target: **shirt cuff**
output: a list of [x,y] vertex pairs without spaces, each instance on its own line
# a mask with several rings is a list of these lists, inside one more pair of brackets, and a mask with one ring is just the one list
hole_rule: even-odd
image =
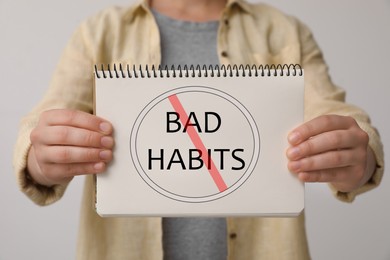
[[31,146],[28,133],[20,136],[15,149],[14,160],[14,169],[19,188],[25,194],[35,203],[42,206],[48,205],[53,203],[60,199],[63,195],[65,191],[68,184],[55,185],[50,187],[39,184],[33,180],[27,170],[27,158],[29,150]]

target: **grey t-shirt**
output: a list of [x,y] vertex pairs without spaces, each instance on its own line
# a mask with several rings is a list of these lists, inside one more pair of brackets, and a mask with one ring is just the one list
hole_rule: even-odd
[[162,15],[153,10],[152,10],[160,31],[161,47],[162,55],[161,66],[169,65],[169,69],[173,65],[177,66],[192,65],[212,65],[214,66],[219,63],[217,52],[217,33],[219,25],[219,21],[205,22],[192,22],[176,20]]
[[[222,218],[196,218],[189,217],[185,218],[163,218],[163,247],[165,260],[225,260],[227,256],[226,225],[226,219]],[[171,67],[171,65],[180,66],[200,65],[213,66],[219,64],[217,52],[217,34],[219,23],[218,21],[206,22],[201,23],[175,20],[158,13],[154,10],[152,10],[160,31],[162,58],[161,65]]]

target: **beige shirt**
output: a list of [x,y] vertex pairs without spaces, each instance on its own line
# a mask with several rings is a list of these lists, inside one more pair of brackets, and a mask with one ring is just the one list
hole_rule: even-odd
[[[66,185],[47,187],[36,185],[31,179],[26,171],[26,158],[31,145],[29,137],[31,131],[35,126],[41,111],[57,108],[69,108],[92,112],[93,106],[93,65],[110,63],[159,65],[161,58],[160,45],[158,29],[146,1],[127,8],[109,8],[83,22],[75,32],[64,51],[47,92],[43,99],[21,123],[20,132],[15,149],[14,158],[15,173],[22,191],[36,203],[40,205],[48,205],[60,199],[66,189]],[[383,151],[378,134],[370,124],[367,115],[358,108],[344,103],[345,92],[334,85],[329,78],[328,70],[321,53],[308,28],[297,20],[263,4],[252,4],[238,0],[230,0],[222,14],[218,35],[218,53],[221,64],[273,64],[286,63],[301,64],[305,71],[305,120],[310,119],[319,115],[332,113],[353,116],[370,137],[370,145],[374,152],[377,160],[377,168],[371,180],[361,188],[351,193],[342,193],[332,189],[336,197],[344,201],[352,201],[357,194],[364,192],[378,185],[383,173]],[[102,218],[97,215],[93,206],[93,177],[87,176],[82,204],[77,259],[162,259],[162,237],[161,218]],[[228,259],[255,259],[300,260],[309,259],[304,223],[304,214],[296,218],[228,218]]]

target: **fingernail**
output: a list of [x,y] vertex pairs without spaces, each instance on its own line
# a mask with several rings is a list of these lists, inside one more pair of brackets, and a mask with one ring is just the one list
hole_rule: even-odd
[[94,165],[94,169],[98,172],[102,171],[104,168],[105,164],[103,162],[99,162],[95,164]]
[[292,147],[288,149],[287,155],[290,159],[294,159],[298,158],[300,153],[300,149],[297,147]]
[[300,169],[301,164],[300,163],[299,161],[293,161],[295,162],[290,162],[289,166],[290,170],[294,172],[298,172]]
[[105,136],[101,138],[101,145],[106,148],[112,148],[114,144],[114,141],[112,137],[108,136]]
[[292,144],[296,144],[300,141],[300,137],[299,133],[295,132],[292,132],[288,137],[288,141]]
[[99,125],[101,131],[105,133],[109,133],[111,129],[110,124],[106,122],[104,122],[100,123],[100,127]]
[[106,160],[110,159],[111,155],[111,151],[107,150],[104,150],[99,153],[99,157],[104,160]]

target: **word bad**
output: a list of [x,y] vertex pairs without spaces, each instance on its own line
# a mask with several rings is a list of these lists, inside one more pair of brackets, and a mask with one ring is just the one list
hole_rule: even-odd
[[[204,132],[207,133],[213,133],[217,131],[220,127],[221,125],[221,118],[217,113],[213,112],[205,112],[204,128]],[[182,127],[182,125],[180,122],[180,117],[179,113],[175,112],[167,112],[167,133],[174,133],[180,131]],[[190,112],[187,120],[183,127],[183,133],[187,132],[187,128],[190,126],[194,126],[197,130],[198,133],[202,133],[202,129],[197,118],[195,113],[194,112]],[[216,126],[214,128],[210,128],[209,123],[213,118],[216,122]]]

